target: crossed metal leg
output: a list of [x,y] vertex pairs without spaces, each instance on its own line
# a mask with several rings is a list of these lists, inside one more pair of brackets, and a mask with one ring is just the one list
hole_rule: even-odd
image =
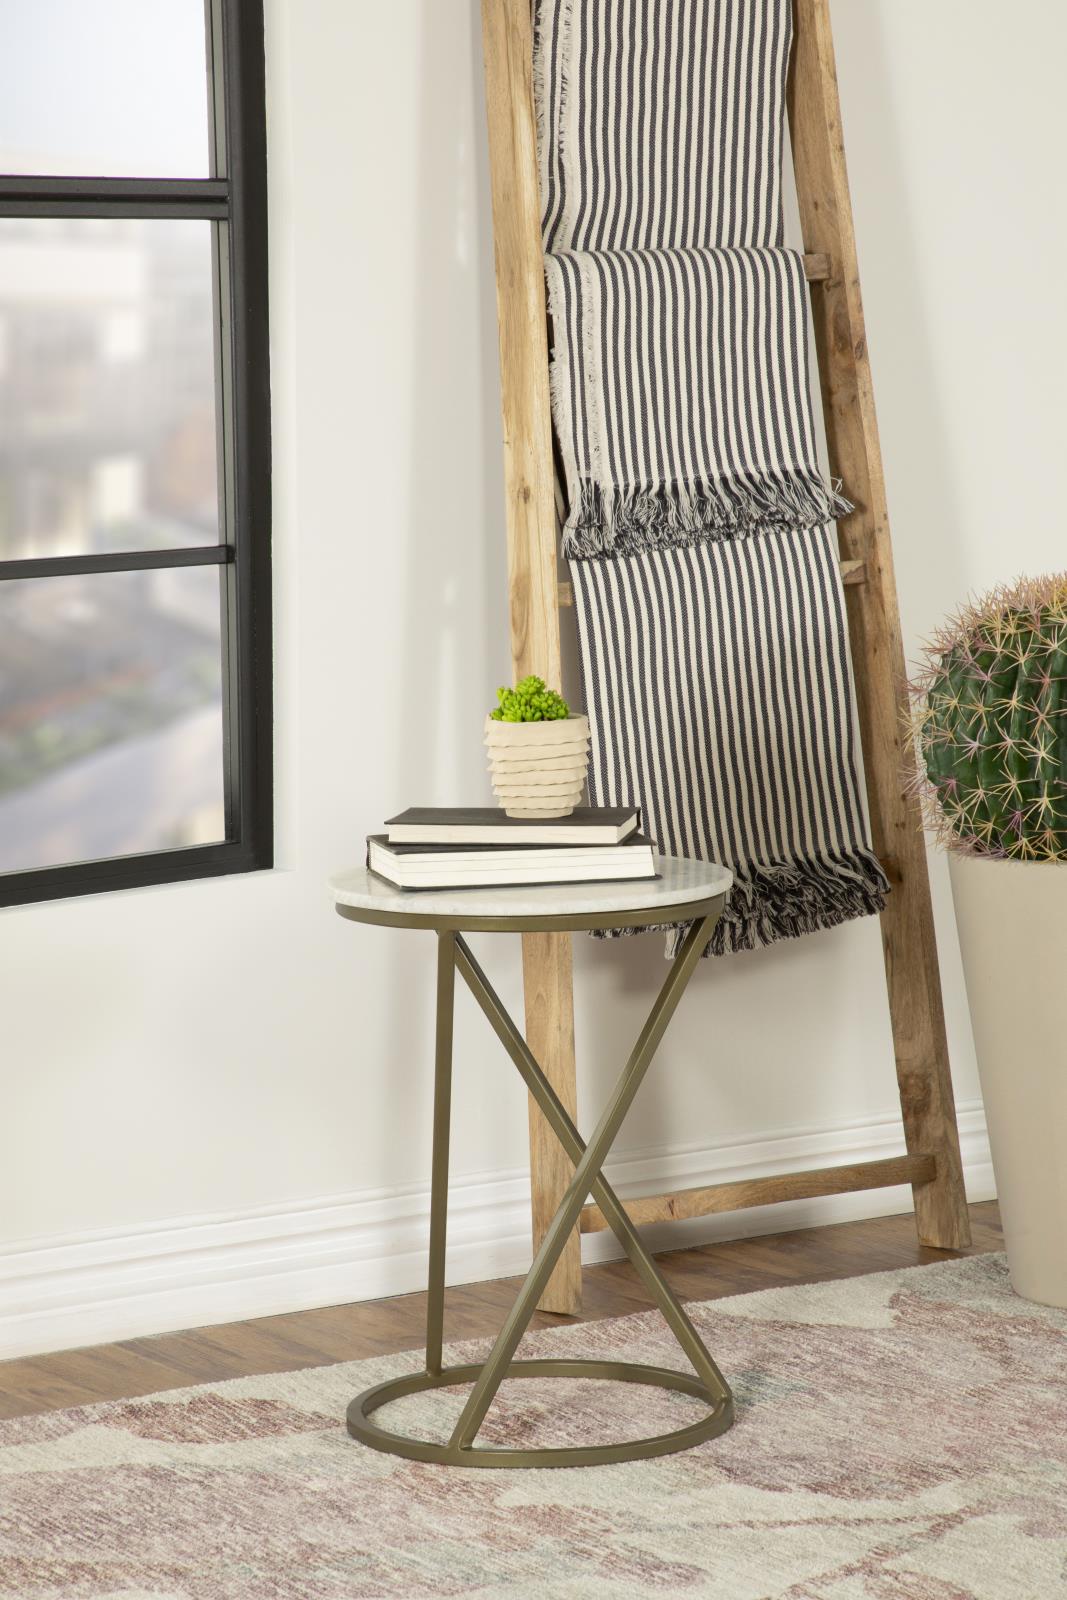
[[[601,1170],[614,1140],[711,933],[715,915],[693,923],[588,1145],[583,1140],[461,935],[439,932],[437,1030],[426,1371],[374,1386],[353,1400],[347,1412],[348,1433],[371,1447],[411,1459],[459,1466],[504,1467],[577,1466],[637,1460],[682,1450],[724,1432],[734,1420],[730,1390],[679,1301],[664,1280]],[[574,1176],[536,1254],[520,1292],[484,1364],[442,1367],[443,1317],[454,983],[458,969],[575,1167]],[[693,1367],[694,1374],[637,1363],[556,1359],[515,1361],[513,1357],[567,1239],[591,1192]],[[479,1446],[474,1442],[502,1380],[532,1377],[597,1378],[676,1390],[707,1403],[708,1416],[669,1433],[615,1444],[531,1449]],[[447,1444],[391,1433],[373,1420],[374,1411],[411,1393],[470,1383],[474,1385]]]

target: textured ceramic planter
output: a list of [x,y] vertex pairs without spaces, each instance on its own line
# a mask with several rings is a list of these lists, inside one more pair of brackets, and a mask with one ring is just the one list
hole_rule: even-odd
[[1013,1286],[1021,1297],[1067,1309],[1067,1012],[1063,1003],[1067,970],[1067,865],[995,860],[950,854],[950,873],[998,1195]]
[[508,723],[487,717],[485,738],[494,793],[508,816],[519,818],[548,818],[568,816],[581,801],[588,767],[589,727],[586,716],[573,714],[564,719],[527,723]]

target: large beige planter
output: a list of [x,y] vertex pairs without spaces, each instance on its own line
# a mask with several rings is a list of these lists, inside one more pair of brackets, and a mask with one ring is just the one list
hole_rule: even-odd
[[995,1175],[1013,1287],[1022,1297],[1067,1309],[1067,865],[992,860],[950,854],[950,872]]
[[485,738],[494,793],[508,816],[520,818],[548,818],[568,816],[582,798],[588,765],[589,727],[586,716],[573,714],[564,719],[530,723],[508,723],[487,717]]

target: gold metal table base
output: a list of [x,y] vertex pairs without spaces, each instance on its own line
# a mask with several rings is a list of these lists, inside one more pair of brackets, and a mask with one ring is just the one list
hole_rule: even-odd
[[[662,921],[696,917],[589,1142],[585,1143],[460,933],[453,927],[438,928],[437,1020],[426,1354],[426,1370],[371,1387],[351,1401],[347,1414],[348,1433],[371,1448],[410,1459],[454,1466],[509,1468],[584,1466],[642,1460],[688,1448],[727,1431],[734,1419],[732,1393],[680,1302],[666,1283],[601,1170],[618,1131],[711,934],[722,905],[722,898],[679,908],[677,918],[661,910]],[[485,1363],[444,1368],[442,1355],[455,972],[461,974],[575,1167],[575,1174],[537,1252],[523,1285]],[[692,1373],[627,1362],[568,1360],[514,1361],[514,1355],[560,1254],[591,1192],[692,1366]],[[686,1394],[709,1405],[708,1416],[669,1433],[617,1443],[568,1447],[520,1449],[476,1445],[476,1437],[502,1381],[523,1378],[589,1378],[654,1386]],[[391,1402],[416,1393],[465,1384],[473,1385],[450,1438],[445,1444],[391,1432],[374,1420],[374,1413]],[[341,905],[338,910],[356,920],[373,920]]]
[[695,1376],[670,1369],[634,1363],[573,1359],[546,1359],[513,1362],[504,1373],[504,1379],[541,1378],[599,1379],[645,1385],[681,1392],[709,1405],[710,1415],[671,1432],[618,1444],[528,1449],[487,1446],[465,1449],[390,1432],[371,1420],[375,1409],[414,1393],[475,1382],[483,1369],[477,1364],[445,1368],[439,1374],[420,1373],[385,1382],[360,1394],[347,1408],[348,1433],[374,1449],[415,1460],[446,1465],[496,1468],[585,1466],[646,1459],[686,1449],[724,1432],[733,1421],[732,1407],[722,1405]]

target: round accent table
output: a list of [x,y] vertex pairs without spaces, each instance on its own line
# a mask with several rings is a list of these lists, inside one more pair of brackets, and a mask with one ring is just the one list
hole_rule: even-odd
[[[488,1468],[578,1466],[638,1460],[685,1449],[726,1431],[733,1421],[732,1393],[683,1308],[659,1272],[601,1168],[716,923],[732,880],[729,871],[712,864],[659,856],[656,879],[625,882],[483,889],[404,891],[361,868],[343,872],[330,881],[338,914],[355,922],[435,931],[438,939],[436,1045],[428,1298],[425,1371],[377,1385],[354,1398],[347,1411],[348,1433],[374,1449],[420,1461]],[[546,1233],[514,1305],[484,1364],[444,1367],[442,1355],[454,986],[459,971],[575,1167],[574,1177]],[[585,1143],[462,936],[468,932],[593,931],[684,922],[692,924],[589,1142]],[[569,1359],[514,1360],[515,1351],[589,1194],[597,1203],[691,1364],[693,1372],[633,1363]],[[694,1397],[708,1405],[708,1416],[672,1432],[616,1444],[527,1449],[477,1446],[477,1434],[502,1381],[526,1378],[593,1378],[662,1387]],[[388,1431],[373,1414],[390,1402],[420,1391],[467,1384],[473,1386],[449,1442],[438,1443]]]

